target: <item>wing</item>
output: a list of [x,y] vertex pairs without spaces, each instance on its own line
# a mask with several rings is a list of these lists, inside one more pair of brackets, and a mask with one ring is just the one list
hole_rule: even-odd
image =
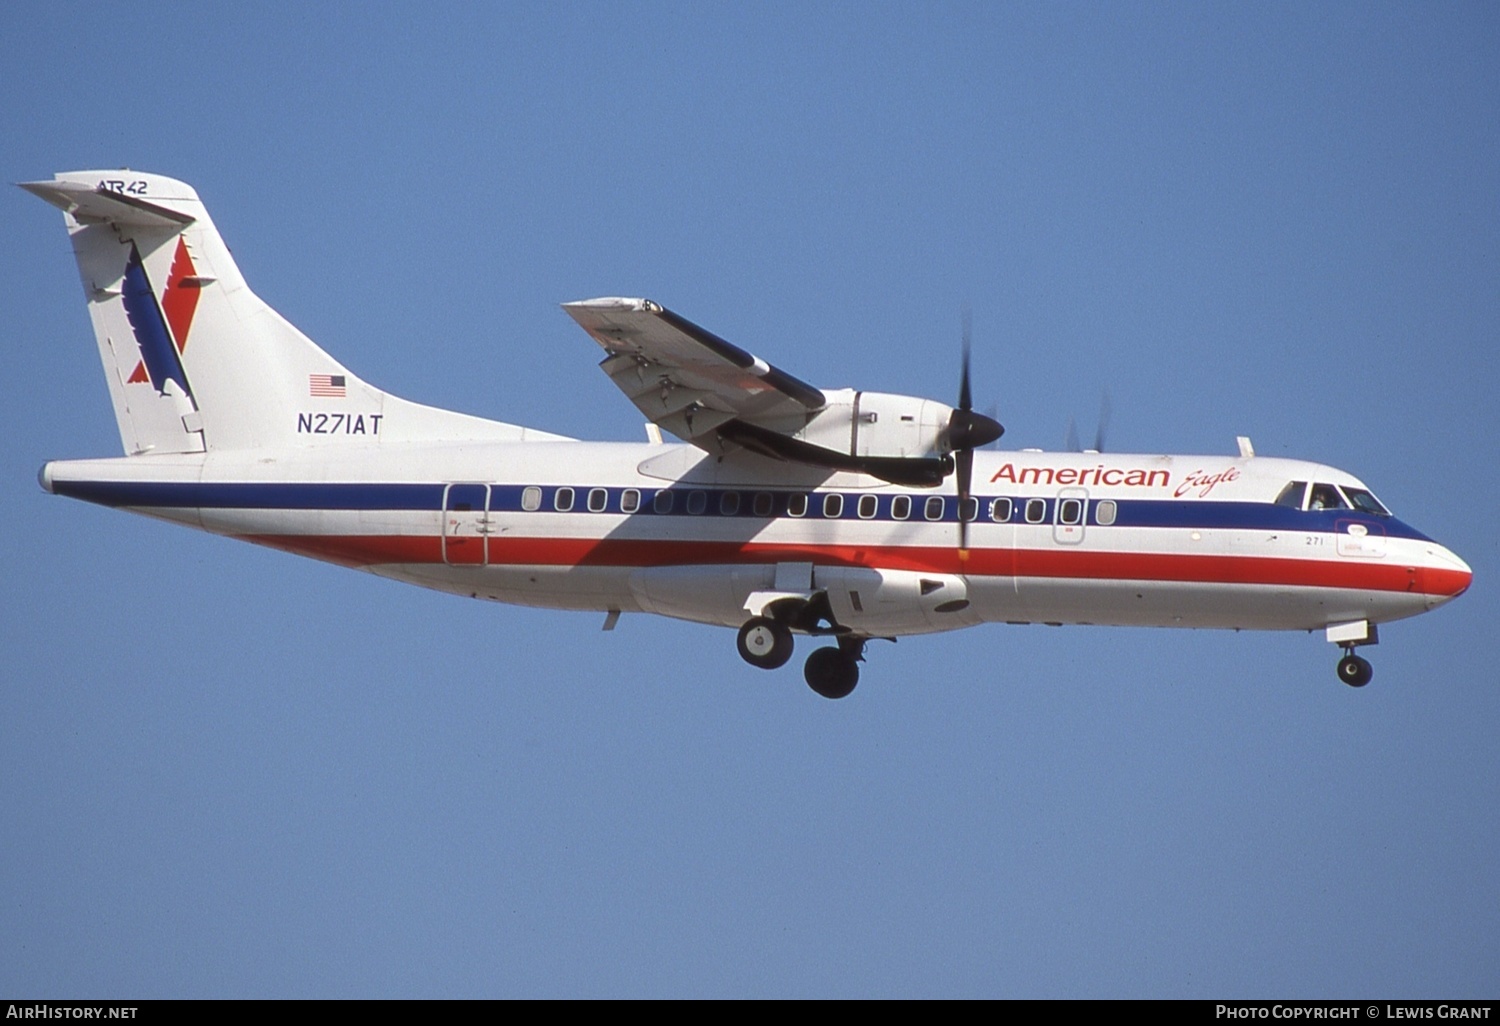
[[732,420],[781,433],[795,433],[828,404],[824,393],[648,299],[601,298],[564,304],[563,309],[607,352],[600,366],[649,420],[675,435],[710,451],[719,451],[719,428]]

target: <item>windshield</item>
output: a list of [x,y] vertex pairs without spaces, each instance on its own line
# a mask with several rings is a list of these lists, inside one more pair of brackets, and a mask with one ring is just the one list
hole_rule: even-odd
[[1286,485],[1275,501],[1276,505],[1283,506],[1298,510],[1303,508],[1306,490],[1307,482],[1303,481],[1293,481]]
[[1308,508],[1312,510],[1335,510],[1352,508],[1333,485],[1321,483],[1313,483]]
[[1367,490],[1347,486],[1343,486],[1342,490],[1353,507],[1362,512],[1375,515],[1388,517],[1392,515],[1375,496]]

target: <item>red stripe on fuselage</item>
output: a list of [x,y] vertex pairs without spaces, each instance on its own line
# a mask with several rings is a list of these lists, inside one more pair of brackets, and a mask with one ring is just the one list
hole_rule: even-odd
[[[737,542],[628,540],[622,539],[490,538],[488,558],[489,565],[603,566],[632,567],[793,562],[984,576],[1165,581],[1326,587],[1455,596],[1467,589],[1472,575],[1459,571],[1394,563],[1345,560],[1306,560],[1272,557],[1031,549],[975,549],[962,561],[956,548],[944,547],[776,544]],[[433,536],[248,535],[245,540],[352,567],[392,564],[444,564],[443,538]]]

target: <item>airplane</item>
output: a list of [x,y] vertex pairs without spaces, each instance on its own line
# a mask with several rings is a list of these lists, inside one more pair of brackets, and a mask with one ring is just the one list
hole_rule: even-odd
[[1453,552],[1399,520],[1352,474],[1316,463],[1258,456],[1242,437],[1237,457],[989,450],[1004,428],[972,407],[966,330],[957,406],[912,396],[815,387],[648,299],[597,298],[562,305],[604,353],[600,367],[647,418],[645,442],[593,442],[413,403],[372,387],[320,348],[251,292],[196,191],[179,180],[132,171],[78,171],[19,186],[64,211],[125,453],[124,457],[46,462],[38,477],[46,491],[154,517],[474,599],[605,614],[606,631],[626,612],[645,612],[736,629],[739,656],[764,670],[787,664],[798,636],[832,641],[807,656],[803,677],[817,695],[841,699],[855,688],[868,642],[998,622],[1319,631],[1342,650],[1338,678],[1361,688],[1373,671],[1356,649],[1378,643],[1378,624],[1424,613],[1465,592],[1472,570]]

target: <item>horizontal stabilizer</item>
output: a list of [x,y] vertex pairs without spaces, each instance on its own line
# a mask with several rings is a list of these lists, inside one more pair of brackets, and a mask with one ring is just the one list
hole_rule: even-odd
[[106,222],[137,227],[179,229],[194,222],[194,217],[122,192],[111,190],[107,184],[91,185],[77,181],[61,180],[17,183],[24,189],[64,211],[80,223]]

